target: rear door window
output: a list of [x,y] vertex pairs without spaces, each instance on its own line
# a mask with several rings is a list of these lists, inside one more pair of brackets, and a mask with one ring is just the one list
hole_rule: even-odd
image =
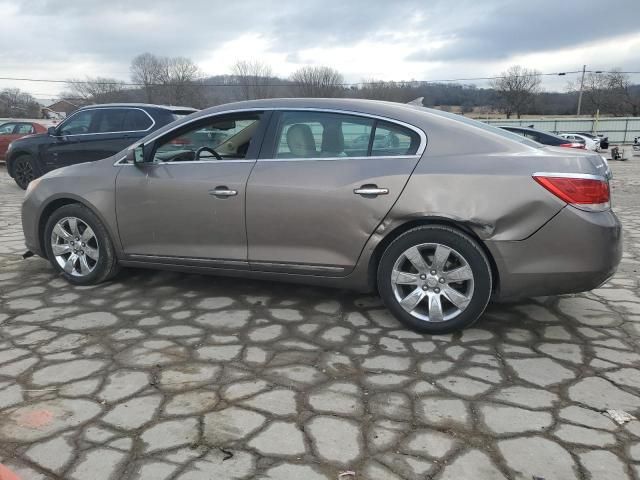
[[115,133],[124,131],[123,126],[125,117],[129,109],[117,109],[103,109],[99,111],[94,133]]
[[34,133],[34,129],[32,125],[27,123],[17,124],[15,131],[13,132],[16,134],[25,135]]
[[400,156],[415,155],[420,144],[420,136],[414,131],[396,124],[382,121],[378,121],[376,125],[374,137],[371,149],[371,156]]

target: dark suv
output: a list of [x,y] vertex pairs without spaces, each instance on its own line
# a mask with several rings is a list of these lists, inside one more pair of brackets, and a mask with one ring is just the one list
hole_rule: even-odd
[[139,104],[103,104],[83,107],[77,110],[56,127],[49,128],[46,134],[35,135],[13,141],[10,145],[6,155],[7,169],[9,174],[21,188],[25,189],[30,181],[54,169],[78,163],[99,160],[115,154],[149,133],[177,119],[195,112],[194,108]]

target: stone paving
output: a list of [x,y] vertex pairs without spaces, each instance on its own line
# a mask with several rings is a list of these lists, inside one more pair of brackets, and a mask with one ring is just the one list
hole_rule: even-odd
[[24,250],[19,217],[22,193],[0,169],[0,462],[24,479],[181,479],[288,479],[307,480],[340,479],[607,480],[640,479],[640,420],[618,425],[603,413],[610,408],[640,416],[640,287],[640,164],[633,162],[613,163],[616,208],[625,226],[625,254],[619,273],[605,287],[586,294],[532,300],[492,306],[474,328],[452,335],[428,337],[405,330],[388,314],[376,297],[329,289],[141,270],[126,270],[110,283],[90,288],[75,288],[56,276],[45,260],[19,258]]

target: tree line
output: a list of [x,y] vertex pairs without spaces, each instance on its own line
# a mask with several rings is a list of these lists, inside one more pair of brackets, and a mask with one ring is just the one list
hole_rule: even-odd
[[[83,79],[70,79],[61,97],[76,101],[81,104],[123,102],[141,102],[188,106],[199,108],[241,100],[281,97],[341,97],[374,99],[405,103],[420,98],[424,106],[448,109],[454,105],[459,113],[478,116],[500,113],[509,118],[525,114],[540,115],[571,115],[576,113],[580,78],[568,84],[565,92],[548,92],[542,90],[542,76],[540,72],[519,66],[512,66],[490,81],[487,89],[471,84],[406,81],[399,82],[367,79],[355,84],[346,84],[343,75],[335,69],[327,66],[303,66],[285,78],[276,75],[268,64],[254,60],[241,60],[235,63],[226,75],[206,76],[191,59],[184,57],[166,57],[144,52],[132,59],[130,66],[130,83],[107,77],[91,77]],[[582,113],[619,116],[640,115],[640,85],[633,85],[628,76],[618,71],[601,73],[587,73],[583,85]],[[0,91],[0,116],[37,116],[37,103],[33,97],[16,89]]]

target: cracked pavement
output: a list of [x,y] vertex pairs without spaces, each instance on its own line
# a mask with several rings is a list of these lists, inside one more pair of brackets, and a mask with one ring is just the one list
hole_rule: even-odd
[[23,479],[181,479],[337,479],[341,472],[354,471],[341,479],[522,479],[569,480],[640,479],[640,420],[617,425],[602,412],[617,408],[640,417],[640,211],[640,161],[612,162],[614,206],[625,227],[625,253],[617,275],[602,288],[588,293],[492,305],[474,327],[453,335],[431,337],[407,331],[390,316],[377,297],[331,289],[146,270],[125,270],[109,283],[93,287],[73,287],[54,274],[47,261],[37,258],[21,260],[24,248],[18,209],[24,192],[0,169],[0,462]]

